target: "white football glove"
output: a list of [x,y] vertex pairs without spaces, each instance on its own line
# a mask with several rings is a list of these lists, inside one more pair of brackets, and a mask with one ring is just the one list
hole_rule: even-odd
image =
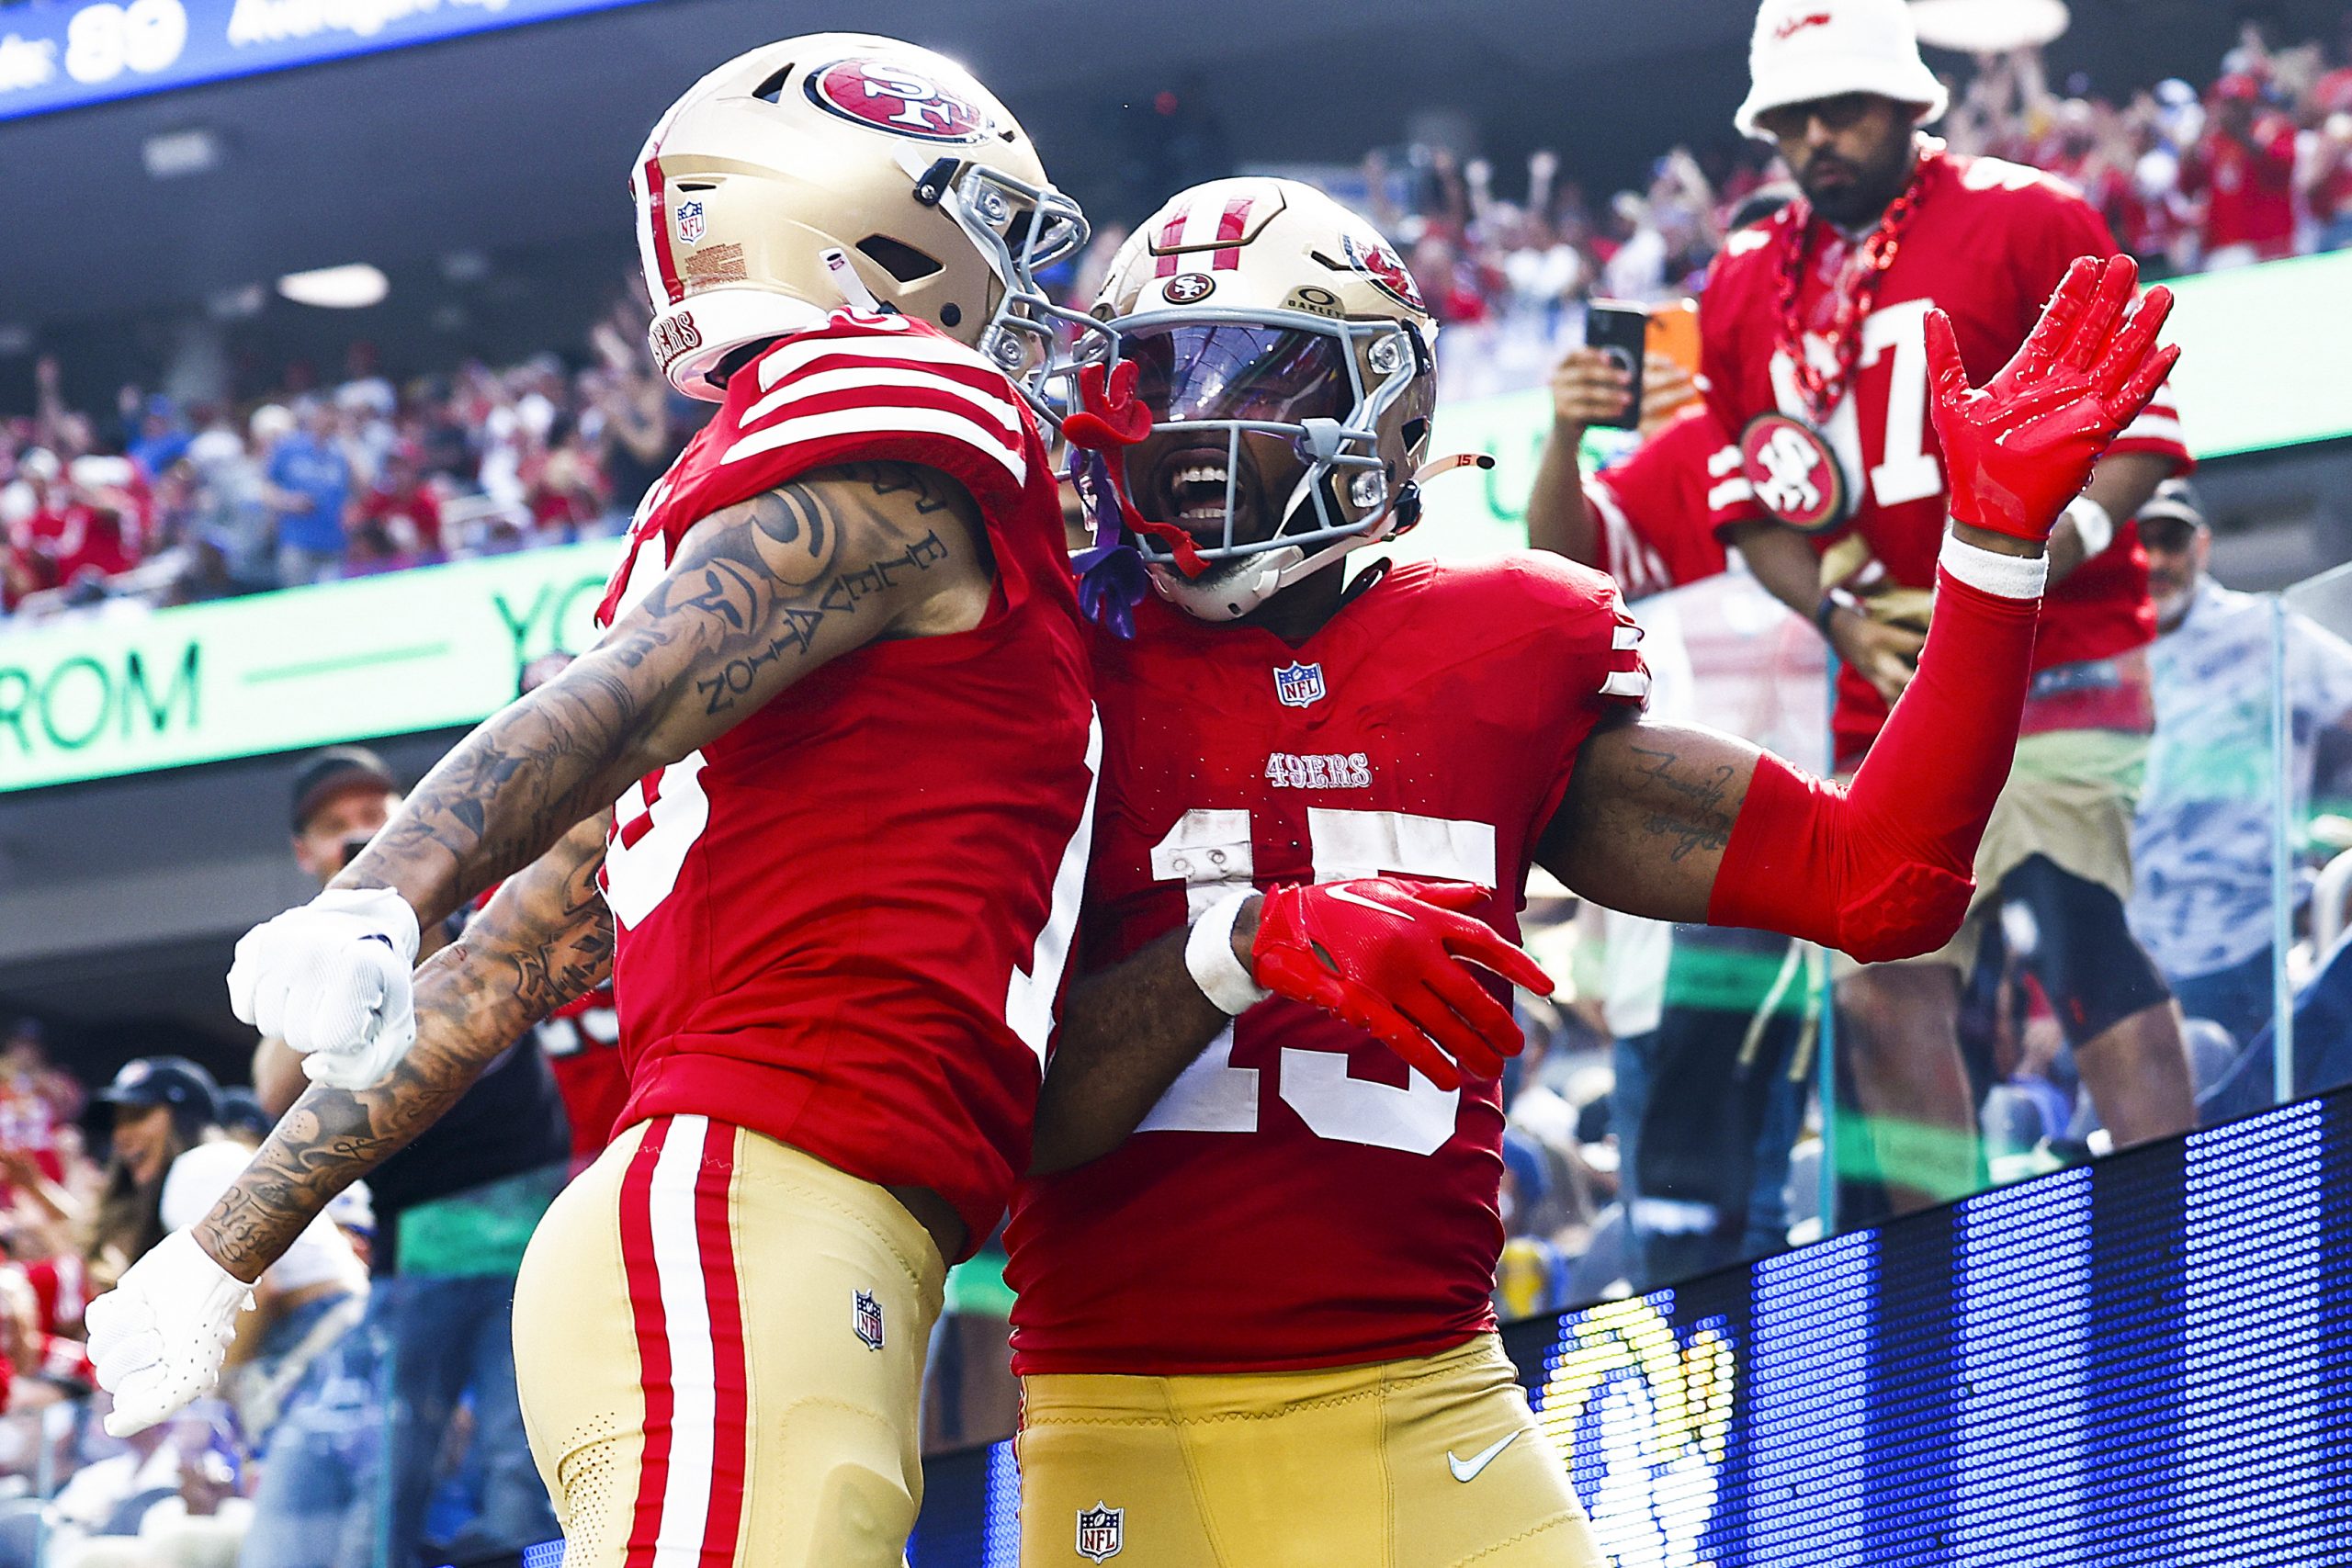
[[164,1419],[215,1387],[226,1348],[234,1337],[236,1314],[254,1306],[253,1288],[226,1272],[185,1230],[171,1234],[123,1273],[116,1288],[88,1303],[85,1315],[89,1352],[100,1385],[114,1395],[114,1407],[104,1423],[108,1435],[124,1438]]
[[399,894],[390,889],[329,889],[308,905],[288,910],[251,931],[239,942],[228,980],[232,1008],[239,1018],[302,1055],[304,1074],[313,1082],[354,1091],[381,1083],[413,1042],[415,1032],[411,979],[420,941],[415,913]]

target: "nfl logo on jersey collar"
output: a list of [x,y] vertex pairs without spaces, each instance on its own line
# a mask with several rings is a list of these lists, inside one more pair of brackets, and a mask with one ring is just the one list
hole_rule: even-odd
[[1296,707],[1306,707],[1325,697],[1328,690],[1320,663],[1295,662],[1284,668],[1274,670],[1273,676],[1278,698],[1283,705]]
[[1118,1553],[1122,1550],[1124,1508],[1110,1508],[1099,1501],[1093,1508],[1078,1510],[1076,1549],[1079,1554],[1099,1563]]

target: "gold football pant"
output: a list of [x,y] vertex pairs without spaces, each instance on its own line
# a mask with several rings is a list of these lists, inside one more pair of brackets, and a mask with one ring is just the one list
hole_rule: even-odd
[[567,1568],[897,1568],[922,1500],[917,1412],[925,1347],[940,1309],[944,1267],[926,1232],[889,1193],[777,1142],[700,1116],[659,1117],[626,1132],[558,1198],[533,1238],[517,1280],[514,1315],[518,1387],[532,1450],[565,1530]]
[[1022,1435],[1022,1568],[1076,1568],[1114,1556],[1118,1568],[1606,1568],[1563,1463],[1535,1421],[1498,1339],[1485,1335],[1433,1358],[1299,1372],[1171,1377],[1042,1374],[1025,1379]]

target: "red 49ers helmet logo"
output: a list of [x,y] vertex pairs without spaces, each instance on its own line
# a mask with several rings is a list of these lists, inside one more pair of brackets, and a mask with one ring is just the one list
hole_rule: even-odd
[[1358,271],[1365,275],[1384,293],[1417,311],[1426,314],[1428,309],[1413,277],[1393,251],[1384,243],[1363,244],[1353,236],[1343,236],[1343,247],[1348,262]]
[[1776,412],[1758,414],[1743,429],[1738,445],[1744,472],[1763,509],[1783,523],[1807,533],[1824,533],[1844,521],[1848,508],[1845,477],[1837,458],[1819,431],[1796,419]]
[[992,133],[995,126],[988,110],[950,91],[917,68],[886,61],[853,57],[816,70],[806,78],[807,96],[820,108],[874,129],[930,141],[959,143],[978,142]]

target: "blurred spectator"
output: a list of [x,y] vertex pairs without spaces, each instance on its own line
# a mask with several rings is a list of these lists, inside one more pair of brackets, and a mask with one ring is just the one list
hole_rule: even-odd
[[[2133,857],[2141,876],[2129,907],[2132,926],[2165,974],[2188,1016],[2215,1021],[2243,1043],[2271,1018],[2274,992],[2272,828],[2279,801],[2272,773],[2273,599],[2229,590],[2207,575],[2211,533],[2190,481],[2171,479],[2138,513],[2161,630],[2150,654],[2158,721],[2147,776],[2133,830]],[[2329,727],[2352,729],[2352,646],[2302,615],[2281,609],[2287,617],[2287,686],[2294,773],[2288,793],[2301,839],[2301,809],[2311,799],[2319,734]]]
[[420,453],[413,446],[402,444],[387,450],[376,479],[354,505],[348,535],[348,571],[356,574],[422,564],[442,558],[442,510],[439,497],[424,474]]
[[2264,84],[2251,73],[2234,73],[2222,76],[2211,89],[2209,128],[2181,165],[2181,189],[2201,202],[2200,229],[2204,265],[2215,268],[2235,266],[2292,254],[2295,234],[2293,190],[2297,137],[2293,121],[2267,107]]
[[[555,1083],[537,1040],[527,1036],[494,1060],[447,1114],[378,1168],[369,1182],[375,1226],[367,1328],[389,1361],[387,1488],[391,1504],[382,1563],[407,1568],[421,1561],[427,1512],[447,1435],[464,1401],[469,1402],[472,1433],[462,1461],[474,1476],[479,1509],[458,1540],[440,1543],[454,1554],[516,1551],[557,1533],[552,1510],[525,1439],[514,1384],[512,1314],[513,1282],[526,1242],[567,1176],[571,1135]],[[296,863],[323,887],[388,819],[399,798],[396,781],[380,758],[361,748],[338,746],[314,754],[297,773],[291,800],[292,847]],[[254,1054],[254,1084],[266,1110],[281,1117],[307,1088],[299,1059],[282,1042],[265,1038]],[[420,962],[456,937],[458,921],[424,931]],[[340,1427],[324,1440],[346,1442]]]
[[334,411],[316,400],[307,400],[295,410],[295,429],[278,435],[264,457],[270,491],[268,500],[276,528],[277,581],[282,586],[300,586],[337,576],[345,556],[344,516],[352,486],[352,466],[336,438]]

